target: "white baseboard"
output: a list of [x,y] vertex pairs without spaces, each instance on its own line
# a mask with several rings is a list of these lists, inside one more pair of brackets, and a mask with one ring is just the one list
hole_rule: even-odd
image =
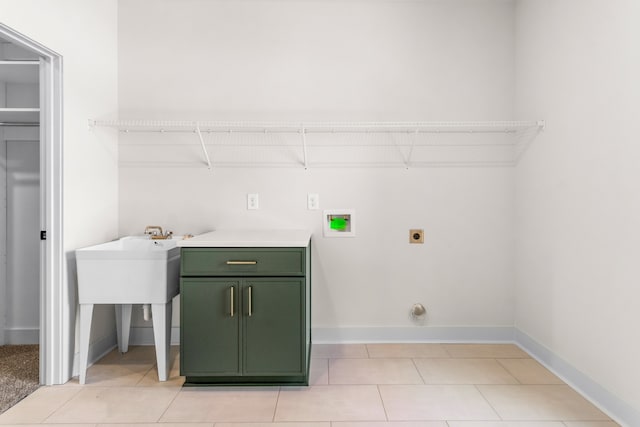
[[312,342],[317,344],[342,343],[384,343],[433,342],[462,342],[469,343],[480,342],[484,343],[493,342],[514,342],[514,327],[508,327],[342,327],[326,328],[320,327],[312,329]]
[[11,345],[38,344],[39,344],[39,328],[7,328],[4,330],[5,336],[5,343]]
[[[478,342],[486,343],[491,342],[514,342],[514,327],[508,327],[367,327],[341,327],[337,328],[312,328],[312,341],[317,344],[330,343],[361,343],[394,342],[463,342],[469,343]],[[154,345],[154,340],[152,327],[131,327],[130,345]],[[179,345],[179,327],[172,327],[171,340],[171,345]]]
[[628,404],[616,396],[547,348],[523,332],[515,328],[515,341],[519,346],[596,406],[621,425],[627,427],[640,426],[640,413]]

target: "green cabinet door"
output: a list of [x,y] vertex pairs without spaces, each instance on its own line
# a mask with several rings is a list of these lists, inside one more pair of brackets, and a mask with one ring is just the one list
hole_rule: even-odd
[[244,374],[252,376],[271,375],[304,375],[305,358],[303,358],[305,335],[305,278],[260,278],[243,280],[243,308]]
[[207,376],[223,375],[228,376],[241,374],[240,355],[240,326],[239,299],[240,281],[235,279],[199,278],[181,278],[181,374],[188,376],[209,375]]

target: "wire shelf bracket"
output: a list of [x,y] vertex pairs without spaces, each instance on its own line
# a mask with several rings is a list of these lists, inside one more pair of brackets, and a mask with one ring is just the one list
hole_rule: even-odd
[[306,133],[306,129],[302,125],[301,132],[302,138],[303,158],[304,169],[307,170],[308,168],[308,156],[307,152]]
[[195,124],[196,132],[198,136],[206,163],[209,170],[211,170],[211,162],[202,135],[199,124],[196,122]]

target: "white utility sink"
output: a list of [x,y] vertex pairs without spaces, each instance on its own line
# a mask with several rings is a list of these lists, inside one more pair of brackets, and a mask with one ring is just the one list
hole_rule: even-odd
[[179,284],[179,260],[180,248],[176,246],[177,240],[155,240],[140,237],[126,237],[118,240],[80,249],[76,253],[79,283],[78,287],[80,304],[87,303],[95,304],[165,303],[178,294]]
[[168,353],[170,343],[172,300],[179,292],[179,275],[180,251],[176,240],[154,240],[147,237],[126,237],[118,240],[76,250],[78,278],[78,292],[80,307],[80,383],[85,384],[91,324],[94,304],[115,304],[118,341],[120,352],[128,352],[128,346],[132,304],[150,304],[152,309],[153,325],[159,380],[166,381],[168,374]]

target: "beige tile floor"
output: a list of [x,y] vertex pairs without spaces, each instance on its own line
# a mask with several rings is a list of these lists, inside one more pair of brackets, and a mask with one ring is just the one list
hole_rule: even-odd
[[314,345],[310,387],[213,387],[181,388],[185,378],[179,376],[179,352],[176,346],[171,353],[172,367],[169,381],[161,383],[157,381],[153,347],[133,347],[125,356],[113,351],[88,370],[86,385],[80,386],[76,378],[64,386],[43,387],[0,416],[0,424],[24,427],[43,425],[90,427],[178,427],[384,427],[613,427],[617,424],[515,345],[430,344],[362,344],[358,345]]

